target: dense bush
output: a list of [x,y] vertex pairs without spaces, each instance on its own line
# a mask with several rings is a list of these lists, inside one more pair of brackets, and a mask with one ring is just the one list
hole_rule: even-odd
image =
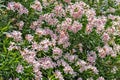
[[120,78],[120,20],[120,0],[0,0],[0,80],[119,80]]

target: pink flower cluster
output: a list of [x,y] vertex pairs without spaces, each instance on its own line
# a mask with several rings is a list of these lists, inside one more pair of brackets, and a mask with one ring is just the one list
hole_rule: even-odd
[[76,64],[76,66],[79,66],[81,68],[79,70],[82,74],[82,72],[88,70],[92,70],[95,74],[99,74],[97,73],[99,72],[96,67],[88,63],[83,60],[81,60],[79,59]]
[[[119,55],[120,49],[120,45],[116,44],[114,36],[116,35],[120,35],[120,18],[119,16],[109,15],[108,17],[104,16],[96,16],[96,13],[94,9],[89,7],[88,5],[81,1],[73,3],[69,0],[65,0],[63,1],[67,4],[66,5],[65,7],[62,3],[58,5],[59,2],[55,0],[42,0],[42,3],[37,0],[35,0],[31,6],[34,10],[39,12],[43,11],[44,13],[43,8],[49,7],[50,4],[54,3],[55,7],[48,13],[41,14],[40,15],[37,20],[36,20],[32,22],[31,23],[29,27],[33,32],[29,33],[25,33],[24,37],[22,33],[22,32],[24,24],[28,24],[22,21],[21,21],[15,24],[17,25],[19,30],[14,30],[5,34],[9,38],[13,38],[13,40],[8,48],[9,51],[15,50],[14,49],[19,51],[23,58],[25,60],[30,64],[33,66],[33,72],[34,70],[36,80],[40,80],[43,76],[42,69],[46,70],[51,68],[54,69],[62,66],[62,69],[53,71],[54,74],[56,78],[60,80],[64,80],[64,76],[61,74],[69,74],[73,76],[73,77],[77,76],[77,72],[74,71],[74,66],[79,68],[78,72],[82,73],[85,71],[89,70],[93,72],[98,76],[99,72],[96,66],[95,67],[97,57],[104,58],[108,56],[116,57],[118,53]],[[96,29],[95,30],[101,37],[102,42],[104,43],[104,47],[98,46],[95,48],[97,51],[92,50],[88,50],[86,54],[87,59],[85,60],[80,59],[79,56],[82,56],[75,53],[83,53],[84,49],[82,48],[86,45],[83,45],[81,41],[78,45],[73,46],[71,50],[66,49],[74,43],[70,43],[70,37],[68,31],[69,31],[75,34],[81,30],[82,30],[83,26],[84,26],[82,22],[79,21],[82,17],[84,14],[87,18],[87,22],[88,22],[86,25],[85,34],[89,35],[92,31],[94,27]],[[28,14],[28,10],[21,4],[18,2],[9,2],[8,5],[8,10],[16,11],[20,14]],[[113,24],[109,28],[105,29],[105,25],[108,19],[111,19]],[[22,65],[18,65],[17,69],[15,70],[19,73],[25,72],[24,71],[24,67],[23,69]],[[28,45],[23,48],[23,44],[24,40],[29,42]],[[37,58],[37,54],[42,54],[41,51],[43,51],[43,53],[44,57]],[[38,39],[42,38],[44,38],[39,41],[34,40],[37,34]],[[115,66],[111,72],[113,73],[118,70]],[[101,75],[97,80],[105,80]],[[92,76],[86,80],[93,80]],[[47,51],[51,56],[46,55]],[[76,65],[70,65],[69,63],[73,64],[74,63]],[[78,80],[82,80],[81,76]],[[65,49],[68,52],[64,52]],[[62,17],[63,21],[60,20]],[[52,30],[51,27],[55,29]],[[50,38],[47,37],[50,36]],[[63,70],[63,72],[60,71]],[[78,34],[81,35],[83,34]],[[71,36],[74,37],[76,36]],[[48,52],[51,51],[50,53]]]
[[40,2],[37,0],[36,0],[33,2],[35,3],[31,5],[31,9],[32,7],[33,9],[38,11],[42,11],[42,7]]
[[81,18],[84,12],[83,7],[81,1],[80,3],[76,2],[75,4],[68,6],[68,10],[70,11],[70,15],[74,18],[76,19],[77,18]]
[[64,79],[60,71],[58,70],[56,70],[55,73],[54,73],[56,78],[60,80],[64,80]]
[[21,41],[22,39],[22,35],[21,37],[22,33],[19,31],[14,31],[10,33],[8,33],[5,35],[9,38],[12,38],[16,41]]
[[15,3],[17,2],[9,2],[8,5],[7,9],[10,10],[15,11],[19,11],[17,12],[21,15],[24,14],[28,14],[29,11],[21,4],[19,2]]
[[42,68],[46,70],[47,69],[56,67],[56,63],[54,63],[50,57],[43,57],[45,58],[41,58],[39,61],[41,69]]

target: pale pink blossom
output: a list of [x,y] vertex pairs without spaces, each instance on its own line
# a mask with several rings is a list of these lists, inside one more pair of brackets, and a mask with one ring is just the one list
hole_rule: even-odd
[[9,10],[18,11],[18,12],[20,15],[24,14],[28,14],[28,10],[21,4],[19,2],[15,3],[17,2],[9,2],[8,5],[7,9]]
[[55,73],[54,73],[56,78],[60,80],[64,80],[64,79],[61,72],[58,70],[56,70]]
[[63,47],[64,49],[70,46],[70,42],[64,42]]
[[20,48],[20,46],[17,46],[14,42],[10,42],[10,46],[8,48],[9,51],[11,51],[15,49],[15,50],[19,50]]
[[33,2],[35,3],[31,5],[31,9],[32,7],[33,9],[38,11],[42,11],[42,7],[40,2],[37,0],[36,0]]
[[54,11],[55,14],[57,16],[61,17],[66,15],[65,12],[65,10],[64,10],[62,5],[59,5],[55,6],[53,13]]
[[76,80],[83,80],[81,77]]
[[37,50],[39,48],[39,44],[36,44],[38,43],[34,41],[33,43],[32,41],[32,45],[31,45],[33,50]]
[[38,20],[38,21],[31,22],[33,23],[30,25],[30,28],[34,30],[40,27],[41,25],[41,21]]
[[[64,31],[60,31],[59,37],[58,40],[58,44],[60,44],[68,43],[69,38],[67,33]],[[66,44],[66,45],[67,45],[68,44]]]
[[17,40],[17,42],[22,40],[22,33],[19,31],[12,31],[11,33],[7,33],[6,36],[10,38],[13,38],[16,42]]
[[43,72],[39,71],[35,73],[35,80],[42,80],[42,73]]
[[39,63],[40,63],[40,67],[46,70],[46,69],[53,68],[57,65],[52,61],[53,60],[49,57],[43,57],[45,58],[40,58]]
[[41,28],[37,28],[36,31],[35,35],[36,34],[40,36],[45,35],[46,35],[46,31],[45,30]]
[[88,19],[88,22],[91,18],[92,20],[96,15],[96,13],[94,9],[93,8],[91,9],[86,9],[85,13]]
[[107,54],[106,53],[104,49],[99,47],[98,49],[99,55],[98,53],[99,57],[104,58],[105,58]]
[[106,30],[106,31],[108,34],[112,34],[116,31],[115,28],[116,27],[111,27]]
[[120,3],[120,0],[116,0],[117,3]]
[[108,14],[108,19],[115,20],[116,18],[117,17],[111,14],[109,16]]
[[15,11],[15,10],[14,6],[15,2],[9,2],[7,6],[8,11],[9,10],[11,10]]
[[110,37],[108,33],[104,33],[103,32],[102,39],[104,42],[108,42],[110,39]]
[[57,24],[57,29],[60,30],[65,30],[66,31],[69,27],[73,26],[71,25],[72,23],[72,19],[70,18],[66,18],[64,22],[63,20],[62,23],[58,25]]
[[92,32],[94,26],[90,23],[88,23],[86,27],[86,33],[90,34],[88,33]]
[[72,68],[71,66],[67,65],[63,67],[65,68],[63,69],[66,74],[76,75],[76,74]]
[[94,63],[96,60],[97,56],[95,52],[91,51],[92,52],[88,53],[87,59],[90,63]]
[[37,61],[34,61],[33,64],[33,69],[35,73],[39,71],[40,65],[41,64]]
[[107,55],[115,54],[114,53],[112,47],[110,47],[107,43],[103,48]]
[[19,63],[16,69],[17,72],[19,73],[23,73],[24,67],[21,65]]
[[75,18],[81,18],[84,12],[83,8],[77,1],[75,4],[68,6],[68,10],[70,11],[70,14],[73,18],[77,19]]
[[68,29],[74,32],[75,33],[76,33],[80,30],[82,29],[82,24],[77,21],[74,21],[72,25],[72,27],[71,25]]
[[33,36],[31,34],[27,34],[25,37],[27,41],[28,40],[30,42],[33,40]]
[[23,30],[22,29],[24,25],[24,22],[22,21],[20,21],[20,22],[16,24],[18,26],[19,30]]
[[53,58],[56,59],[57,59],[61,57],[63,52],[60,48],[56,47],[52,49],[53,51]]
[[100,77],[96,80],[105,80],[104,77]]
[[76,55],[70,55],[70,53],[66,53],[64,56],[64,58],[68,60],[70,62],[74,63],[78,58],[78,56]]
[[24,56],[28,55],[29,56],[35,57],[36,53],[34,50],[30,50],[26,48],[22,51],[20,51],[21,55]]
[[55,19],[55,14],[54,13],[50,13],[48,14],[44,14],[43,17],[46,22],[50,25],[56,25],[58,23],[58,19],[56,17]]

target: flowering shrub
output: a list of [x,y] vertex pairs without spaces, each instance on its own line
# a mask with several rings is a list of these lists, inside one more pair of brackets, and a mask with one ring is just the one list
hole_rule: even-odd
[[0,8],[0,21],[1,19],[0,26],[0,53],[0,76],[1,80],[120,80],[120,69],[119,65],[120,63],[120,13],[119,15],[120,9],[120,0],[99,0],[95,1],[95,0],[91,1],[87,0],[47,0],[13,0],[15,1],[7,0],[9,1],[2,0],[0,3],[1,7]]

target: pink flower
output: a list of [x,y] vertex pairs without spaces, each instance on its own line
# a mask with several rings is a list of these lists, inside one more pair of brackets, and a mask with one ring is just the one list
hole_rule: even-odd
[[72,68],[71,66],[67,65],[63,67],[65,68],[63,69],[66,74],[76,75],[76,74]]
[[34,30],[38,28],[40,25],[41,27],[41,21],[37,20],[39,21],[37,21],[32,22],[31,26],[29,27]]
[[94,20],[94,23],[97,23],[93,26],[96,26],[97,30],[97,32],[99,32],[103,30],[104,30],[105,25],[107,20],[105,16],[100,16],[102,17],[98,17],[98,18]]
[[70,53],[66,53],[64,57],[66,59],[70,62],[73,63],[78,59],[78,56],[76,55],[70,55]]
[[32,50],[28,50],[27,48],[22,51],[20,51],[21,54],[26,61],[31,64],[35,61],[36,52]]
[[109,28],[105,31],[109,34],[113,34],[115,31],[115,27],[111,27]]
[[95,52],[91,51],[92,52],[88,53],[87,59],[90,63],[94,63],[97,57]]
[[60,80],[64,80],[64,79],[60,71],[58,70],[56,70],[55,73],[54,73],[56,78]]
[[39,47],[40,46],[36,43],[38,42],[32,42],[32,48],[33,50],[37,50]]
[[103,77],[99,77],[97,80],[105,80]]
[[89,19],[93,19],[96,15],[96,13],[94,9],[93,8],[91,9],[86,9],[85,13],[88,19],[89,22]]
[[103,48],[107,55],[111,54],[113,52],[112,47],[110,47],[107,43]]
[[14,6],[15,2],[9,2],[7,6],[8,11],[9,10],[11,10],[15,11],[15,10]]
[[24,22],[22,21],[20,21],[20,22],[16,24],[18,26],[19,30],[23,30],[22,29],[24,25]]
[[20,48],[20,46],[17,46],[14,42],[10,42],[10,46],[8,48],[9,51],[11,51],[15,49],[15,50],[19,50]]
[[62,23],[58,25],[57,26],[58,32],[59,30],[63,30],[66,31],[70,26],[71,28],[72,20],[71,18],[66,18],[64,22],[63,20]]
[[62,56],[62,52],[63,52],[60,48],[56,47],[54,48],[53,49],[53,55],[54,59],[57,59]]
[[31,5],[31,9],[32,7],[33,9],[38,11],[42,11],[42,7],[40,2],[37,0],[36,0],[33,2],[35,3]]
[[8,8],[7,6],[8,10],[11,10],[16,11],[14,10],[19,11],[17,12],[21,15],[24,14],[28,14],[28,10],[21,4],[19,2],[15,3],[17,2],[9,2],[8,4]]
[[63,47],[64,49],[68,47],[69,45],[70,47],[70,42],[64,42]]
[[68,29],[74,32],[75,33],[76,33],[80,30],[82,29],[82,24],[78,23],[80,22],[74,21],[72,25],[72,27],[71,25]]
[[8,32],[6,36],[10,38],[13,38],[16,42],[17,40],[17,42],[22,40],[22,33],[19,31],[14,31],[10,33],[9,34]]
[[90,34],[88,33],[92,32],[93,26],[93,25],[89,23],[88,23],[86,27],[86,33]]
[[110,14],[109,16],[108,14],[108,19],[115,20],[117,18],[115,16]]
[[37,28],[36,31],[35,35],[36,34],[40,36],[45,35],[46,35],[46,31],[45,30],[41,28]]
[[40,65],[38,61],[34,61],[33,64],[33,69],[35,73],[39,71]]
[[83,80],[81,77],[76,80]]
[[57,16],[61,17],[66,15],[64,10],[62,6],[63,5],[57,5],[56,7],[55,5],[54,12],[56,15]]
[[116,2],[120,4],[120,0],[116,0]]
[[58,23],[58,19],[56,17],[55,19],[55,14],[54,13],[50,13],[48,14],[44,14],[43,17],[46,22],[50,25],[56,25]]
[[102,39],[104,42],[108,42],[110,39],[109,34],[105,33],[103,33]]
[[83,8],[77,1],[75,4],[68,6],[69,12],[70,10],[70,14],[73,18],[77,19],[75,18],[81,18],[83,14],[84,13]]
[[27,34],[25,37],[27,41],[28,40],[30,42],[33,40],[33,36],[31,34]]
[[99,55],[98,53],[99,57],[104,58],[105,58],[106,54],[107,55],[103,48],[98,48]]
[[59,37],[58,40],[58,44],[62,44],[67,43],[69,39],[68,34],[64,31],[60,31]]
[[19,63],[16,69],[17,72],[19,73],[23,73],[24,67],[21,65]]
[[40,65],[41,68],[45,69],[45,70],[50,68],[54,68],[56,65],[52,60],[50,57],[43,57],[45,58],[41,58],[39,61]]
[[42,73],[43,72],[39,71],[35,73],[35,80],[42,80]]

